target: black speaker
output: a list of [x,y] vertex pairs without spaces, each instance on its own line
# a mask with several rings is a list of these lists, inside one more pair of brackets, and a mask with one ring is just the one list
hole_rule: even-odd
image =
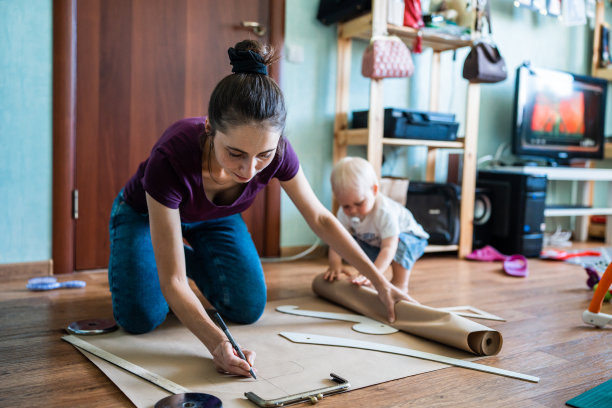
[[521,254],[528,257],[538,257],[541,251],[543,242],[544,220],[544,214],[547,180],[545,175],[528,174],[508,172],[501,170],[478,171],[477,182],[477,188],[481,189],[482,195],[488,197],[491,205],[491,218],[480,226],[475,223],[475,237],[474,241],[475,247],[489,245],[506,254]]
[[492,235],[493,213],[491,193],[490,189],[477,187],[475,192],[473,229],[473,248],[476,249],[481,248],[491,243]]

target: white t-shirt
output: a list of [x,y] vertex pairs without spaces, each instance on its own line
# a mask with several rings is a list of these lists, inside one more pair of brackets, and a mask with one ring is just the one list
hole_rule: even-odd
[[351,235],[375,247],[380,247],[383,239],[394,236],[399,236],[400,233],[411,233],[419,238],[428,239],[429,235],[415,219],[411,212],[399,203],[391,199],[378,192],[372,211],[361,221],[356,218],[350,219],[340,207],[336,216],[343,226],[349,231]]

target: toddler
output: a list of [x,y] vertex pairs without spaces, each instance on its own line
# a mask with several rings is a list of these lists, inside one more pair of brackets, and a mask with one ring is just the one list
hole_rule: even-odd
[[[331,176],[332,191],[339,206],[337,217],[358,243],[380,272],[384,274],[391,265],[392,273],[391,283],[407,294],[409,277],[412,268],[415,262],[424,252],[429,236],[407,208],[379,192],[379,183],[372,165],[364,159],[356,157],[345,157],[334,166]],[[342,259],[339,254],[329,249],[329,268],[325,274],[325,280],[334,281],[342,273],[351,276],[342,268]],[[352,281],[360,285],[369,285],[370,283],[364,276],[360,275]]]

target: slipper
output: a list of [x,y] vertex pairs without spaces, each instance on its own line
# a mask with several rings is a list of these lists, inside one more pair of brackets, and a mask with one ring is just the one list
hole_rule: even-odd
[[75,280],[62,282],[58,282],[56,277],[39,277],[30,279],[27,284],[26,288],[32,291],[38,291],[51,290],[61,288],[82,288],[86,286],[86,282],[79,280]]
[[466,259],[480,261],[504,261],[509,258],[509,257],[501,253],[491,246],[487,245],[482,248],[474,250],[472,253],[466,256]]
[[521,255],[510,255],[503,263],[503,269],[505,273],[512,276],[521,277],[526,277],[528,274],[527,264],[527,260],[525,256]]

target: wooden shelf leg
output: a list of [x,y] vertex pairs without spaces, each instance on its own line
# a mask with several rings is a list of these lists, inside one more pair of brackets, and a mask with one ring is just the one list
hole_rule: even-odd
[[461,192],[462,196],[460,214],[460,229],[459,248],[458,255],[462,259],[472,251],[474,205],[477,165],[476,161],[479,118],[480,94],[480,84],[468,84],[466,107],[466,116],[464,146],[462,178],[462,187]]
[[431,148],[428,148],[427,156],[426,173],[426,181],[430,182],[434,182],[435,180],[435,173],[436,157],[438,149],[434,147],[434,148],[429,147]]
[[376,80],[372,79],[370,82],[370,107],[368,117],[368,130],[367,153],[367,159],[372,165],[376,171],[380,179],[381,173],[383,146],[382,141],[384,129],[383,85],[382,80]]
[[346,156],[347,147],[346,140],[340,137],[340,132],[348,128],[349,89],[350,85],[351,56],[352,40],[347,38],[342,38],[339,34],[337,42],[338,53],[337,68],[337,78],[334,133],[333,156],[333,162],[335,163],[341,158]]
[[[587,240],[588,232],[589,216],[577,216],[575,223],[575,228],[574,232],[576,241],[583,242]],[[577,194],[578,204],[582,204],[586,205],[590,204],[591,190],[592,181],[577,181]]]

